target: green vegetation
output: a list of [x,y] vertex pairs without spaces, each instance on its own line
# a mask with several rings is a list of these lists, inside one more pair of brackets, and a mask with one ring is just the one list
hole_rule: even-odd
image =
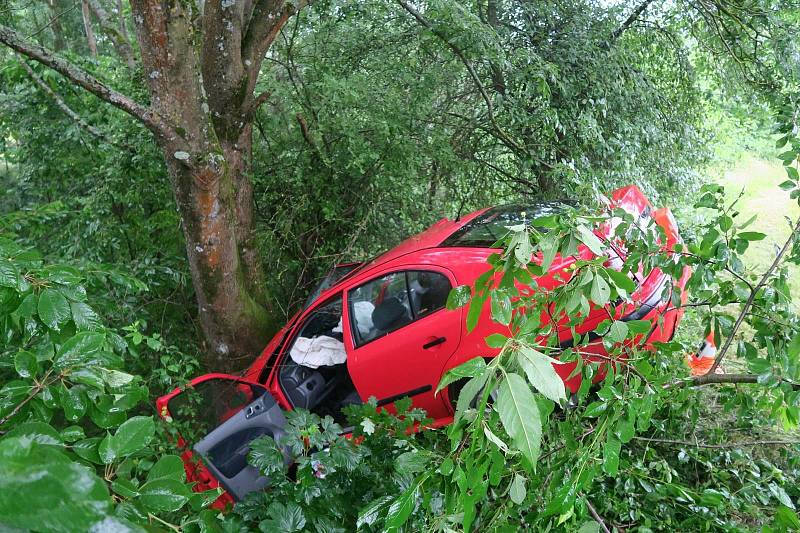
[[[797,313],[800,228],[800,7],[792,0],[654,2],[397,0],[393,2],[352,0],[220,2],[0,0],[0,529],[43,531],[581,531],[800,531],[800,317]],[[485,339],[502,354],[488,362],[478,357],[448,374],[441,385],[458,384],[457,421],[447,429],[410,431],[426,414],[399,400],[395,417],[368,403],[349,412],[354,438],[344,438],[334,421],[299,410],[288,415],[290,466],[269,437],[254,441],[248,461],[272,479],[270,487],[223,513],[211,506],[219,491],[194,492],[184,475],[175,425],[161,423],[153,399],[201,373],[245,368],[275,329],[299,309],[313,285],[337,263],[367,259],[436,221],[490,204],[559,198],[575,198],[579,207],[558,216],[512,227],[488,266],[495,275],[452,291],[448,305],[465,308],[469,329],[485,305],[510,334]],[[691,266],[683,327],[673,341],[646,352],[634,341],[652,325],[611,319],[596,326],[617,363],[596,387],[589,386],[600,365],[583,361],[579,348],[561,350],[547,312],[578,323],[590,304],[607,307],[633,290],[628,276],[642,261],[677,277]],[[556,254],[573,255],[579,242],[602,254],[606,247],[588,229],[612,214],[623,219],[617,230],[632,246],[622,274],[597,260],[580,260],[565,285],[520,296],[514,280],[528,284]],[[596,213],[596,195],[633,182],[659,205],[669,205],[680,221],[686,247],[668,255],[656,242],[659,236],[620,213]],[[727,374],[690,377],[683,357],[712,332]],[[571,406],[551,362],[575,361],[584,383]]]

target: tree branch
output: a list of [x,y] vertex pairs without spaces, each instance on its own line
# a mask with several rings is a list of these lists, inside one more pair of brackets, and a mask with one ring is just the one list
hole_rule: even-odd
[[746,317],[760,289],[764,287],[774,271],[780,263],[794,240],[797,233],[800,232],[800,220],[799,218],[788,238],[770,266],[761,278],[757,285],[751,289],[750,296],[743,306],[737,319],[726,341],[717,355],[713,364],[709,369],[708,374],[714,374],[721,363],[732,343],[736,333]]
[[652,2],[654,0],[644,0],[629,16],[623,23],[623,24],[612,33],[610,40],[612,42],[616,41],[639,17]]
[[[662,387],[665,389],[702,386],[713,384],[754,384],[758,383],[758,375],[754,374],[725,374],[707,373],[701,375],[675,381],[666,384]],[[779,381],[790,384],[794,390],[800,390],[800,384],[795,383],[785,379],[779,378]]]
[[56,56],[38,44],[26,42],[17,32],[6,26],[0,24],[0,42],[20,53],[58,72],[79,86],[101,99],[122,110],[138,120],[155,134],[164,137],[174,137],[174,133],[169,125],[151,109],[116,91],[85,71],[63,59]]
[[73,110],[69,107],[63,99],[50,88],[26,62],[23,60],[20,62],[28,75],[42,91],[51,98],[59,109],[76,123],[83,129],[92,135],[104,141],[108,142],[104,135],[101,131],[89,124]]
[[677,440],[640,437],[634,436],[634,440],[646,442],[667,444],[708,449],[723,449],[767,445],[800,445],[800,441],[768,440],[760,440],[737,442],[718,444],[710,444]]
[[126,63],[132,74],[136,69],[136,59],[129,39],[126,33],[123,33],[124,27],[124,20],[120,11],[120,20],[122,23],[119,28],[114,25],[110,18],[108,13],[103,7],[98,0],[88,0],[89,6],[97,18],[103,31],[111,39],[118,54]]
[[402,7],[410,14],[423,26],[444,42],[461,61],[465,66],[469,74],[479,91],[486,105],[489,118],[499,139],[510,148],[518,152],[524,152],[523,147],[516,141],[509,136],[497,123],[494,114],[494,108],[491,99],[488,94],[472,64],[460,49],[456,46],[443,34],[439,31],[417,10],[405,0],[397,0],[398,4]]

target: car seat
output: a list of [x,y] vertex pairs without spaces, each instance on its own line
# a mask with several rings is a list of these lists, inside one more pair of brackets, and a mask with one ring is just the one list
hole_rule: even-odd
[[410,321],[409,309],[396,297],[385,298],[372,312],[372,319],[374,327],[381,332],[388,332],[405,323]]

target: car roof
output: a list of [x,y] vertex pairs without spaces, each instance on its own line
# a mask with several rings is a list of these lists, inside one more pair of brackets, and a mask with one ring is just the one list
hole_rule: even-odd
[[460,217],[455,220],[443,218],[423,231],[404,240],[389,250],[366,262],[346,275],[334,285],[319,294],[314,302],[326,299],[332,294],[339,291],[342,285],[347,284],[353,277],[359,277],[368,272],[379,268],[403,256],[426,249],[435,248],[450,236],[473,220],[491,208],[484,208]]

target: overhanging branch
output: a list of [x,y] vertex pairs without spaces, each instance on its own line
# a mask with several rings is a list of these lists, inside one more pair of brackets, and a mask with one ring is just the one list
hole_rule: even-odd
[[59,57],[37,44],[26,42],[15,30],[0,24],[0,42],[21,54],[34,60],[60,73],[71,81],[99,98],[124,111],[141,122],[156,135],[169,138],[175,135],[169,125],[151,109],[116,91],[82,69]]

